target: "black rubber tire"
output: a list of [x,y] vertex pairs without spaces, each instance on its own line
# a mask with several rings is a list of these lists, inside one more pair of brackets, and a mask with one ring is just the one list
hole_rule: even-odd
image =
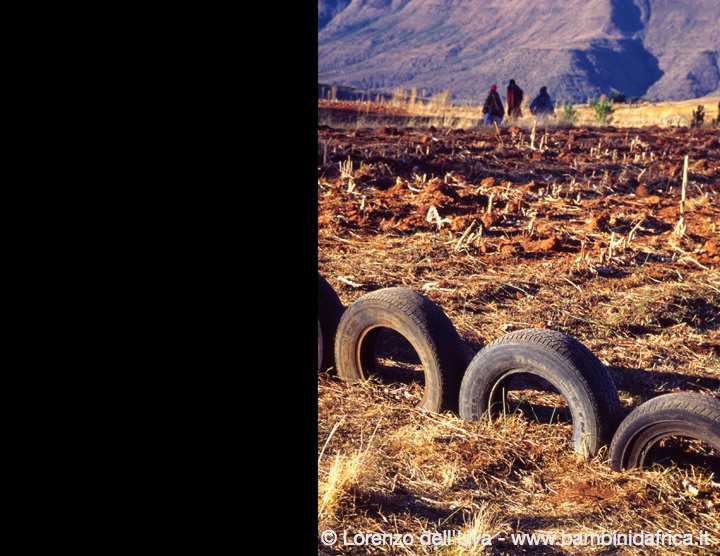
[[561,332],[547,329],[525,329],[512,332],[489,343],[477,353],[468,366],[462,381],[459,398],[460,417],[468,421],[478,421],[484,416],[498,414],[498,407],[503,407],[503,390],[516,375],[525,373],[541,377],[555,387],[567,402],[572,421],[572,448],[587,458],[596,456],[601,447],[608,445],[621,418],[621,406],[617,390],[607,369],[597,357],[585,346],[575,339]]
[[616,471],[646,467],[651,459],[652,450],[662,440],[674,437],[685,437],[703,442],[710,446],[720,454],[720,400],[697,392],[675,392],[661,395],[651,399],[638,406],[622,421],[615,434],[610,446],[609,457],[610,466]]
[[337,293],[324,277],[318,273],[317,293],[318,301],[318,371],[325,371],[335,365],[334,356],[334,344],[337,328],[341,317],[345,309]]
[[466,361],[463,354],[461,340],[453,324],[441,308],[427,297],[410,289],[395,287],[381,289],[367,294],[354,301],[345,311],[340,322],[335,343],[336,367],[340,378],[350,381],[367,380],[376,371],[374,355],[379,329],[386,328],[392,330],[405,338],[416,352],[424,374],[424,388],[419,407],[432,412],[452,411],[457,413],[459,387]]

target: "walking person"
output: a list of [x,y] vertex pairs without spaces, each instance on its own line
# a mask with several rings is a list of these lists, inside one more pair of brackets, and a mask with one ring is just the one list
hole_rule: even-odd
[[510,79],[507,89],[507,108],[508,118],[522,118],[521,105],[524,95],[523,90],[516,84],[515,79]]
[[497,86],[493,84],[483,106],[483,123],[487,124],[491,124],[495,123],[500,124],[505,114],[505,111],[500,97],[497,91]]
[[544,119],[550,116],[554,115],[554,107],[551,99],[547,91],[547,86],[542,86],[538,95],[534,98],[529,107],[531,114],[538,116],[538,119]]

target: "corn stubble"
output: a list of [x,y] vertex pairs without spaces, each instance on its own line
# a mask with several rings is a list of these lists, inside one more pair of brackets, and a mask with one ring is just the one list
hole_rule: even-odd
[[[708,131],[536,129],[534,138],[522,127],[463,131],[391,127],[319,130],[318,179],[318,265],[346,306],[367,292],[386,287],[407,287],[427,295],[447,313],[462,339],[468,360],[484,345],[512,330],[536,327],[557,329],[572,335],[594,352],[610,370],[626,413],[644,401],[667,391],[689,390],[720,396],[720,141]],[[365,533],[477,532],[493,535],[493,544],[471,553],[526,554],[501,539],[518,532],[590,533],[662,530],[668,533],[710,532],[711,547],[617,547],[616,554],[705,554],[720,551],[720,480],[701,468],[674,466],[616,473],[605,463],[606,451],[586,462],[568,448],[568,423],[542,422],[526,407],[471,424],[450,413],[434,414],[418,409],[414,387],[376,382],[345,384],[330,373],[318,375],[318,529]],[[317,543],[322,554],[466,554],[470,548],[455,544],[444,546],[327,546]],[[564,547],[563,554],[607,554],[608,546]],[[541,406],[559,405],[551,394],[517,393]]]

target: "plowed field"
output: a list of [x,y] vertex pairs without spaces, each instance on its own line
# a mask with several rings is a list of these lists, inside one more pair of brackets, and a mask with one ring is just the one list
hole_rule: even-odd
[[[720,393],[720,137],[716,129],[640,128],[479,127],[471,130],[396,126],[347,129],[318,127],[318,270],[335,289],[346,306],[369,291],[396,285],[426,294],[446,312],[462,338],[468,359],[488,342],[512,330],[536,327],[557,329],[576,337],[596,354],[611,372],[626,413],[647,399],[669,391],[690,390],[717,397]],[[522,531],[589,531],[649,528],[711,530],[718,550],[718,476],[687,494],[687,476],[656,471],[610,472],[601,458],[583,464],[530,423],[519,435],[476,442],[485,433],[451,415],[420,415],[413,405],[417,399],[411,388],[345,384],[330,372],[319,375],[319,483],[324,490],[333,461],[368,447],[381,471],[351,485],[333,512],[321,511],[321,528],[364,532],[421,533],[426,529],[463,529],[481,509],[496,517],[495,529]],[[318,545],[322,553],[433,553],[430,547],[395,548]],[[532,550],[532,554],[606,553],[599,547]],[[531,549],[497,543],[488,552],[517,555]],[[425,463],[399,463],[414,442]],[[456,460],[455,476],[431,477]],[[400,450],[396,431],[404,430],[409,445]],[[618,553],[642,554],[637,547],[618,547]],[[700,547],[686,547],[683,553],[704,554]],[[426,426],[433,428],[421,441],[416,438]]]

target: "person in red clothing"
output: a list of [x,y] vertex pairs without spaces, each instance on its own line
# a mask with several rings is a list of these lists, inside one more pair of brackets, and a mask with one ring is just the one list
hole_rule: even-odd
[[522,90],[516,83],[514,79],[510,79],[507,89],[507,110],[508,118],[522,118],[521,105],[524,95]]
[[482,121],[486,124],[490,124],[495,123],[500,124],[503,118],[505,113],[501,98],[497,92],[497,88],[495,84],[493,84],[489,93],[484,103],[483,110],[484,117]]

